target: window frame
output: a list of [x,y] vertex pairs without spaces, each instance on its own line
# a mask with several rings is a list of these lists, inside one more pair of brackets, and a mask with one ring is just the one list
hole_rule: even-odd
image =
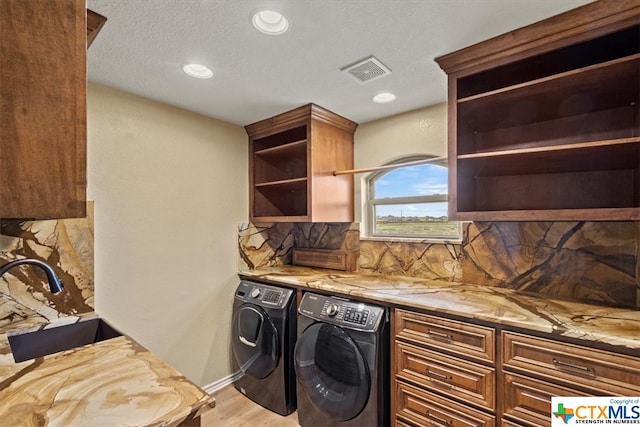
[[[376,181],[385,175],[393,171],[403,167],[402,163],[439,158],[439,156],[427,155],[415,155],[411,156],[406,156],[385,164],[385,166],[399,164],[397,168],[388,168],[370,173],[364,180],[366,193],[365,210],[366,237],[376,240],[393,240],[406,239],[423,241],[428,240],[438,242],[460,242],[462,239],[462,224],[458,221],[449,221],[457,223],[457,236],[448,236],[431,233],[391,234],[382,234],[374,232],[376,220],[375,213],[376,206],[407,204],[430,203],[439,203],[443,202],[448,203],[448,179],[447,182],[447,194],[428,195],[420,196],[406,196],[394,198],[389,198],[375,199],[375,185]],[[431,163],[425,163],[443,167],[448,169],[448,165],[446,159]],[[412,165],[407,167],[412,167],[417,165]]]

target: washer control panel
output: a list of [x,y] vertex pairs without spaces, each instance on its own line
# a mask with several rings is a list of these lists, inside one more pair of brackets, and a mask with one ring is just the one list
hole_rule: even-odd
[[331,297],[310,293],[305,293],[300,304],[298,312],[302,315],[325,322],[347,327],[354,329],[368,331],[376,331],[385,314],[385,308],[366,303],[362,303],[337,297]]
[[370,311],[365,309],[361,310],[354,309],[353,307],[347,307],[345,312],[344,317],[345,322],[349,322],[356,323],[360,325],[367,325],[368,318]]
[[280,288],[256,282],[242,280],[236,291],[235,298],[243,301],[257,304],[265,307],[282,308],[286,307],[294,292],[292,289]]

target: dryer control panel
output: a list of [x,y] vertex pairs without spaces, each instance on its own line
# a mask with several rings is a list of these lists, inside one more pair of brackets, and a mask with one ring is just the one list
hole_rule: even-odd
[[302,315],[321,321],[347,327],[353,329],[367,331],[376,331],[384,317],[386,312],[383,307],[335,297],[326,296],[310,293],[305,293],[300,304],[298,312]]
[[292,289],[281,288],[260,283],[242,280],[236,291],[235,298],[247,302],[257,304],[264,307],[273,308],[282,308],[286,307],[294,292]]

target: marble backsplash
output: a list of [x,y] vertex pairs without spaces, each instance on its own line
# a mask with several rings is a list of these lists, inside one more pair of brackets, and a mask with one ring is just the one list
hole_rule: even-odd
[[0,278],[0,327],[8,324],[23,323],[26,328],[32,323],[42,323],[42,319],[48,322],[61,317],[94,311],[94,264],[93,202],[88,202],[86,218],[72,219],[26,221],[22,220],[0,220],[0,266],[17,259],[35,258],[50,264],[64,284],[64,291],[56,295],[50,293],[46,277],[40,268],[29,265],[15,267]]
[[359,224],[355,223],[272,223],[262,224],[242,223],[239,227],[239,235],[238,246],[240,259],[239,264],[239,270],[246,270],[292,264],[292,251],[294,247],[301,248],[330,249],[357,250],[360,244],[359,239]]
[[359,240],[359,224],[323,224],[297,223],[241,224],[239,234],[240,269],[245,270],[290,264],[292,247],[305,247],[359,250],[358,270],[388,274],[508,288],[556,298],[603,303],[615,306],[640,308],[640,263],[638,254],[640,246],[640,222],[487,222],[465,223],[462,243],[438,243],[414,241]]

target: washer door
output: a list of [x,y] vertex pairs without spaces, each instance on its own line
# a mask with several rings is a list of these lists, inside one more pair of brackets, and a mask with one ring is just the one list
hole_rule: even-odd
[[340,327],[324,323],[314,323],[306,329],[298,339],[295,348],[295,372],[300,385],[315,408],[334,421],[347,421],[357,416],[365,407],[369,398],[371,381],[367,363],[354,340]]
[[240,368],[246,374],[257,379],[265,378],[276,368],[280,356],[278,344],[278,333],[271,319],[261,307],[250,304],[243,304],[234,314],[232,321],[232,345],[234,357]]

